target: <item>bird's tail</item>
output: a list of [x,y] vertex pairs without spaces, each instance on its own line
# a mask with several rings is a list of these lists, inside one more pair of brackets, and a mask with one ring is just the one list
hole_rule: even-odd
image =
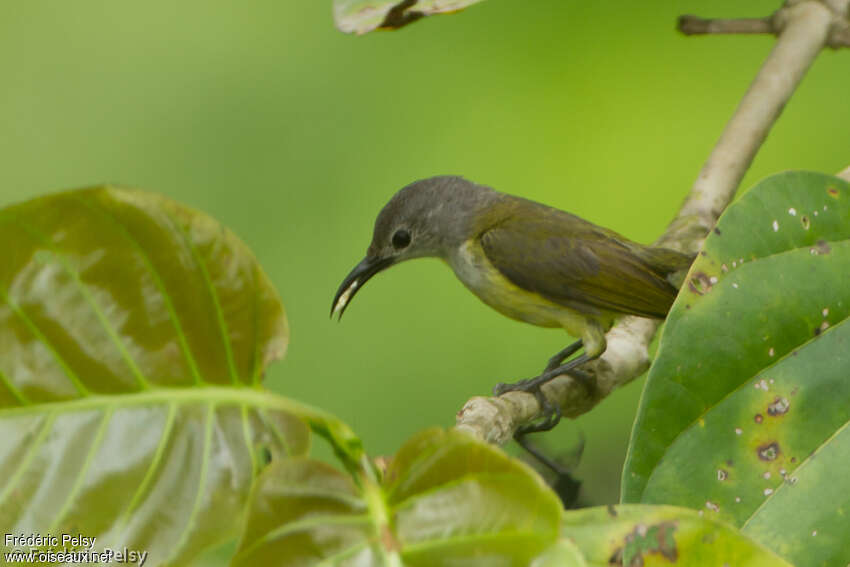
[[651,267],[651,269],[659,275],[666,278],[669,282],[677,288],[681,287],[683,281],[688,269],[695,259],[696,255],[685,254],[670,249],[658,247],[643,247],[638,253],[639,257]]

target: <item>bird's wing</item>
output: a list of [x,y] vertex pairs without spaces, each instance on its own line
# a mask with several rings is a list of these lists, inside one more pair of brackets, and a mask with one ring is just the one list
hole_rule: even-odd
[[589,314],[605,311],[664,319],[676,295],[675,288],[635,252],[641,247],[616,234],[567,213],[548,208],[544,214],[529,216],[510,216],[481,234],[480,241],[487,258],[506,278],[521,288],[538,294],[555,303]]

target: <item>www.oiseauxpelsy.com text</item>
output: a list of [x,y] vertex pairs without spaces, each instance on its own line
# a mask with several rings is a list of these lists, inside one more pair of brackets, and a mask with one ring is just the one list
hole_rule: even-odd
[[95,548],[97,538],[84,536],[79,534],[15,534],[5,533],[4,538],[4,547],[3,556],[5,564],[52,563],[62,563],[119,564],[123,563],[144,566],[149,552],[142,550],[133,550],[126,548]]

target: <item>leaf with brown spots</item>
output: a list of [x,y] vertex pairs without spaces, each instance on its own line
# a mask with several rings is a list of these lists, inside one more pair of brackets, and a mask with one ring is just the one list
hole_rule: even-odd
[[704,517],[697,511],[669,506],[623,505],[616,507],[615,514],[605,507],[594,508],[565,512],[564,517],[563,537],[579,548],[587,565],[630,567],[640,567],[646,565],[733,565],[737,567],[791,567],[786,562],[737,530],[721,522]]
[[623,476],[623,500],[693,507],[737,526],[799,565],[848,565],[850,552],[850,477],[840,473],[850,456],[850,305],[850,184],[839,179],[816,173],[790,172],[765,179],[728,208],[707,240],[688,277],[700,293],[684,290],[672,308],[644,392]]

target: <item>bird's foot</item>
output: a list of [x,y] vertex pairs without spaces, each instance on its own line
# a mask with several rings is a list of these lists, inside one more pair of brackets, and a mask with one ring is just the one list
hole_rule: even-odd
[[529,434],[551,430],[558,424],[562,416],[561,408],[547,399],[541,389],[543,385],[557,376],[567,374],[586,388],[590,395],[595,390],[596,382],[594,375],[577,368],[594,357],[583,354],[562,365],[563,358],[572,354],[582,345],[578,343],[568,347],[551,358],[544,372],[539,376],[509,384],[503,383],[497,384],[492,392],[496,397],[510,391],[523,391],[534,395],[540,407],[540,419],[532,423],[518,427],[513,438],[528,452],[547,468],[556,474],[554,485],[566,507],[570,508],[575,504],[581,483],[573,478],[568,469],[538,449],[526,438]]
[[536,377],[517,381],[513,383],[498,383],[493,389],[493,396],[497,397],[505,393],[512,391],[521,391],[529,393],[534,393],[534,391],[537,387],[535,381],[540,377]]
[[530,433],[548,431],[554,428],[559,422],[562,416],[561,410],[559,406],[551,403],[543,393],[539,387],[532,392],[540,405],[541,410],[540,414],[542,419],[533,423],[528,424],[518,427],[515,434],[515,440]]
[[536,423],[523,426],[517,429],[517,435],[522,435],[529,433],[543,431],[547,431],[555,427],[560,420],[561,416],[561,412],[560,407],[552,404],[546,397],[541,390],[539,380],[540,377],[523,380],[510,384],[500,383],[495,386],[493,392],[493,396],[499,396],[510,391],[523,391],[534,395],[540,405],[542,421]]
[[539,390],[542,386],[556,377],[565,374],[570,376],[575,380],[579,382],[587,389],[588,393],[592,393],[596,385],[595,377],[577,367],[592,359],[585,354],[583,354],[558,367],[544,371],[541,375],[533,378],[521,380],[513,383],[498,383],[493,390],[493,396],[499,396],[510,391],[522,391],[533,394],[537,396]]

